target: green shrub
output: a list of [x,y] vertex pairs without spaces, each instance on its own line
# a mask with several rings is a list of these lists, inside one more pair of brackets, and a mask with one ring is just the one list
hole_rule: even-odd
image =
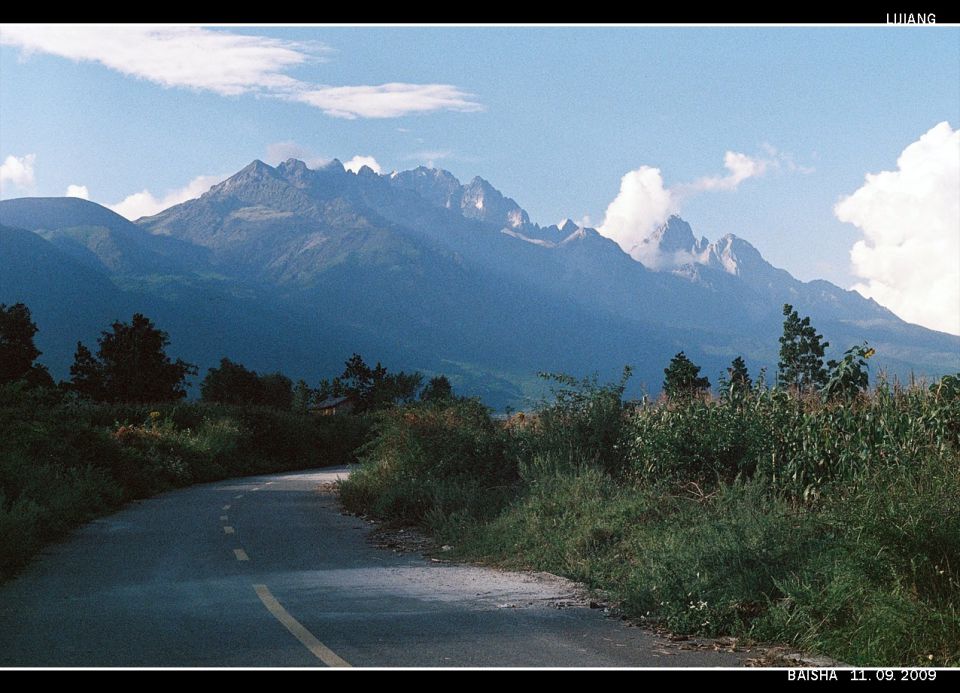
[[552,389],[553,401],[543,405],[537,414],[535,427],[515,430],[525,445],[514,449],[514,454],[523,459],[530,459],[533,454],[549,455],[553,459],[576,459],[590,465],[595,465],[614,475],[624,472],[626,461],[626,452],[622,443],[625,421],[622,396],[632,369],[626,367],[618,384],[600,385],[595,377],[579,380],[560,374],[541,374],[541,377],[556,383]]
[[9,385],[0,389],[0,578],[10,575],[43,545],[88,519],[111,510],[130,499],[145,497],[179,486],[233,476],[346,463],[363,440],[371,423],[364,417],[327,417],[324,421],[302,414],[264,407],[235,407],[189,403],[155,405],[91,404],[56,391]]
[[560,397],[540,411],[494,427],[484,412],[445,407],[400,409],[379,419],[359,470],[341,488],[346,507],[387,519],[418,523],[455,548],[453,555],[511,567],[547,570],[579,580],[614,597],[629,615],[684,632],[710,635],[729,634],[788,643],[856,665],[960,665],[960,398],[954,397],[950,381],[933,388],[900,388],[881,381],[873,391],[825,403],[820,397],[758,387],[740,397],[718,401],[690,398],[623,410],[615,390],[564,378]]
[[518,480],[517,465],[507,457],[503,431],[494,424],[486,408],[474,400],[424,402],[380,413],[373,426],[372,439],[361,451],[361,465],[341,487],[341,499],[351,510],[420,524],[430,515],[434,523],[443,522],[450,516],[481,518],[492,516],[513,494],[513,487]]

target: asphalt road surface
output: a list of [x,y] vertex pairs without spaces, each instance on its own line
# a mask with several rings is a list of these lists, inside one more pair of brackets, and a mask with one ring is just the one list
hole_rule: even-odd
[[141,501],[78,529],[65,541],[51,547],[16,579],[0,587],[0,667],[100,666],[113,667],[611,667],[703,667],[738,666],[741,654],[672,648],[655,635],[577,603],[567,582],[547,577],[434,562],[418,555],[375,548],[368,539],[370,524],[340,512],[334,495],[317,491],[320,483],[345,475],[342,468],[247,478],[191,487]]

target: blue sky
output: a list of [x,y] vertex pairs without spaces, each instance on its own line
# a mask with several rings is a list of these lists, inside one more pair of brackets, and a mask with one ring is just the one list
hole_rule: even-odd
[[[669,201],[623,222],[643,226],[660,212],[678,212],[710,240],[731,232],[750,240],[770,261],[804,280],[823,278],[907,305],[918,301],[879,269],[880,256],[853,264],[850,251],[858,241],[873,246],[904,241],[883,225],[870,195],[841,222],[834,205],[864,187],[866,174],[886,171],[909,178],[896,163],[904,150],[944,121],[948,124],[927,147],[947,168],[936,184],[947,230],[939,254],[954,252],[953,198],[941,188],[953,180],[953,143],[960,120],[960,28],[954,26],[894,27],[601,27],[559,28],[177,27],[104,39],[103,27],[63,28],[0,27],[0,160],[4,161],[2,197],[65,194],[68,186],[102,204],[115,205],[136,194],[125,209],[142,209],[192,193],[258,158],[269,161],[292,154],[310,161],[371,155],[384,172],[433,163],[466,180],[478,174],[515,199],[542,225],[568,217],[603,226],[609,204],[620,195],[644,194],[651,181],[668,192]],[[938,290],[947,314],[960,302],[960,260],[956,256],[957,276]],[[656,169],[633,192],[621,187],[628,172]]]

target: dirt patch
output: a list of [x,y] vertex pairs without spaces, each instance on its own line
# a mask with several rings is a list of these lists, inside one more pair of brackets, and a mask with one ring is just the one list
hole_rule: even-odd
[[757,653],[756,657],[745,660],[745,665],[752,667],[806,667],[846,668],[850,665],[824,656],[809,655],[798,652],[793,648],[782,646],[767,646],[765,647],[756,647],[753,651]]
[[444,560],[434,555],[450,549],[450,547],[440,547],[432,538],[413,528],[393,528],[377,524],[368,520],[372,526],[372,530],[368,536],[368,541],[378,548],[389,549],[396,553],[417,553],[435,562]]

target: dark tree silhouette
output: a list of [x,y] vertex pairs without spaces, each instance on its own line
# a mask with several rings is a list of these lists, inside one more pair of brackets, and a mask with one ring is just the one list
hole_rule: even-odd
[[752,388],[752,381],[745,363],[741,356],[737,356],[727,369],[725,376],[721,376],[719,391],[721,397],[725,399],[731,399],[738,398],[747,392]]
[[441,401],[453,399],[452,385],[446,376],[441,374],[430,379],[420,395],[420,399],[424,401]]
[[313,392],[305,381],[301,379],[297,383],[294,389],[291,406],[294,411],[304,413],[308,411],[314,396]]
[[225,357],[220,360],[220,366],[209,369],[201,385],[201,401],[235,405],[256,403],[260,399],[261,389],[259,379],[256,373]]
[[708,378],[698,376],[701,368],[695,364],[681,351],[673,357],[668,367],[664,369],[665,377],[663,388],[664,392],[671,398],[687,398],[700,395],[711,386]]
[[29,308],[24,303],[18,303],[8,306],[0,303],[0,385],[17,381],[24,381],[31,385],[52,386],[53,382],[45,366],[33,363],[41,354],[34,344],[34,337],[38,330],[37,326],[33,322]]
[[98,401],[103,401],[107,399],[105,391],[103,367],[86,346],[78,342],[74,357],[74,362],[71,366],[70,371],[71,379],[69,387],[82,395]]
[[700,377],[700,367],[693,362],[682,351],[670,360],[670,365],[663,369],[664,378],[663,383],[663,390],[669,397],[678,398],[692,397],[701,394],[710,387],[710,380],[705,377]]
[[144,315],[136,313],[129,324],[117,321],[112,324],[112,331],[104,331],[99,339],[96,359],[83,344],[79,343],[71,373],[73,388],[98,400],[114,402],[155,402],[174,401],[186,396],[186,379],[188,375],[196,375],[197,367],[180,359],[173,361],[164,352],[170,341],[167,333],[158,329]]
[[787,388],[794,388],[801,392],[810,390],[817,391],[827,384],[828,374],[823,365],[824,353],[830,342],[821,342],[823,336],[817,333],[815,329],[810,323],[810,317],[799,318],[798,314],[789,303],[782,306],[785,319],[783,326],[783,334],[780,338],[780,358],[778,364],[778,385]]
[[293,402],[293,394],[292,381],[280,372],[262,376],[238,363],[223,357],[218,368],[210,368],[201,385],[201,400],[208,402],[237,405],[249,404],[273,407],[278,409],[289,410]]
[[402,371],[391,375],[379,362],[372,368],[366,364],[359,354],[355,353],[346,361],[343,373],[331,381],[322,380],[318,389],[318,398],[322,400],[331,397],[351,396],[356,402],[355,411],[359,412],[382,409],[400,403],[412,401],[422,385],[422,375],[417,372],[408,374]]
[[290,410],[292,406],[294,397],[293,384],[291,379],[279,372],[259,376],[260,391],[258,403],[262,405],[284,410]]

